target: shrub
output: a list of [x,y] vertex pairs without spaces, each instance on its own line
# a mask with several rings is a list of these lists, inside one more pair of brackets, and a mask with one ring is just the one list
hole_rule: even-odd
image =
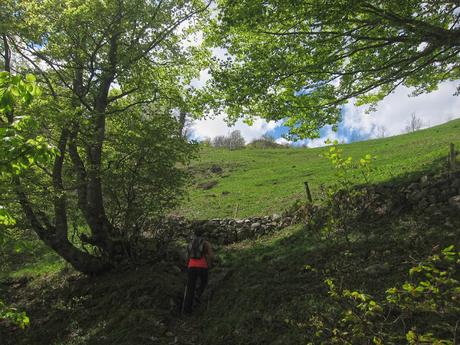
[[460,252],[454,250],[454,246],[450,246],[409,270],[409,281],[404,282],[401,286],[388,289],[385,298],[379,300],[360,291],[338,290],[331,279],[326,280],[331,298],[336,302],[338,313],[330,313],[340,317],[317,315],[313,316],[310,321],[315,329],[315,344],[407,344],[411,345],[420,344],[456,344],[457,333],[459,324],[460,306],[460,269]]
[[245,141],[241,134],[240,130],[236,130],[232,132],[227,136],[217,136],[213,139],[212,144],[214,147],[221,148],[226,148],[231,150],[244,148],[245,146]]
[[260,138],[254,140],[246,146],[253,148],[261,149],[278,148],[289,148],[289,146],[276,143],[274,138],[268,135],[265,135]]
[[367,211],[371,202],[371,196],[366,189],[356,187],[357,185],[369,182],[370,176],[373,170],[372,163],[375,158],[371,154],[367,154],[358,161],[354,161],[351,156],[345,157],[342,150],[337,146],[338,142],[334,141],[333,145],[322,155],[330,161],[335,170],[336,182],[323,189],[325,208],[327,211],[326,220],[322,229],[323,234],[330,238],[344,238],[348,243],[350,240],[350,233],[363,218],[367,216]]

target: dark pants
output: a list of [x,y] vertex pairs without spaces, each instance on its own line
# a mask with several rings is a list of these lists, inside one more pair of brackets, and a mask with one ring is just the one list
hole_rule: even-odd
[[[191,313],[194,299],[199,299],[201,296],[207,284],[208,280],[208,269],[204,268],[189,268],[188,271],[187,289],[184,304],[184,312]],[[200,285],[196,288],[198,277],[200,281]]]

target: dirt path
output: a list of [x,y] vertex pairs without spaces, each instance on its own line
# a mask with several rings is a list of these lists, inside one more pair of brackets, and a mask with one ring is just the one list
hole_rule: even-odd
[[197,307],[196,307],[191,315],[181,315],[168,327],[174,331],[170,331],[171,341],[169,344],[186,345],[203,345],[202,339],[203,327],[202,321],[205,316],[207,311],[212,305],[213,296],[218,293],[220,289],[231,276],[234,270],[226,268],[216,267],[210,270],[208,285],[202,297],[202,303]]

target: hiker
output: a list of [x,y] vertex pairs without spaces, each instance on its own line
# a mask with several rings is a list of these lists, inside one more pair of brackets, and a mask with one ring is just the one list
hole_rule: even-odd
[[[208,272],[213,256],[212,248],[209,242],[203,238],[203,229],[200,227],[196,227],[192,239],[187,248],[188,254],[187,260],[188,274],[186,291],[184,301],[183,311],[187,314],[192,312],[193,303],[199,304],[201,296],[208,282]],[[198,287],[196,288],[198,277],[200,281]]]

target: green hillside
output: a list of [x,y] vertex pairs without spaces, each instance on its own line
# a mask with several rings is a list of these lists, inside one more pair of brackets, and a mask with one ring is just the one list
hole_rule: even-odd
[[[328,160],[320,156],[325,148],[255,149],[247,149],[231,151],[223,149],[203,148],[199,159],[193,163],[192,170],[195,176],[194,182],[189,191],[189,198],[177,212],[191,218],[202,219],[218,217],[243,217],[255,215],[266,215],[280,212],[296,200],[304,198],[303,181],[309,181],[314,198],[318,197],[319,185],[334,182],[334,172]],[[395,178],[400,178],[415,173],[419,174],[435,166],[445,165],[449,143],[454,142],[458,148],[460,144],[460,118],[442,125],[408,134],[344,145],[340,145],[344,150],[344,154],[357,158],[370,154],[377,157],[374,165],[376,170],[372,175],[373,182],[379,182]],[[199,186],[210,182],[218,183],[212,188],[205,190]],[[223,169],[222,173],[214,173],[210,170],[214,165]]]
[[[379,339],[391,340],[387,344],[417,344],[403,341],[411,329],[435,333],[439,339],[452,339],[453,329],[458,322],[458,292],[460,277],[460,258],[431,285],[424,280],[420,288],[429,287],[427,296],[438,291],[431,305],[405,298],[406,305],[387,305],[385,291],[417,283],[417,276],[407,274],[412,267],[429,267],[425,260],[432,255],[442,256],[441,250],[451,245],[460,248],[460,219],[457,204],[451,205],[451,195],[460,193],[460,172],[447,175],[445,167],[449,142],[460,144],[460,119],[440,126],[410,134],[341,146],[345,154],[357,158],[369,153],[378,157],[371,183],[388,207],[383,212],[378,201],[370,204],[369,217],[347,218],[354,222],[349,238],[345,239],[339,231],[329,232],[324,222],[328,209],[315,204],[312,212],[298,223],[275,233],[224,246],[215,246],[217,259],[210,273],[210,282],[201,304],[190,317],[181,315],[179,311],[186,276],[184,262],[176,254],[183,242],[171,240],[168,247],[159,251],[155,244],[145,243],[146,261],[131,263],[105,275],[90,277],[80,274],[36,240],[31,240],[26,253],[4,252],[4,265],[0,271],[0,294],[7,303],[27,312],[32,322],[26,330],[0,325],[0,344],[20,344],[129,345],[136,344],[228,345],[303,344],[378,344]],[[180,211],[193,218],[208,218],[232,216],[238,203],[238,217],[259,214],[279,213],[298,198],[304,199],[303,182],[309,180],[316,198],[320,184],[334,182],[334,171],[328,160],[318,155],[326,149],[297,149],[224,151],[206,148],[192,168],[196,176],[189,200]],[[328,278],[334,281],[340,293],[343,289],[356,292],[357,296],[384,305],[384,315],[369,316],[360,310],[361,304],[348,298],[333,298],[325,282]],[[421,190],[432,205],[422,207],[403,196],[410,184],[422,187],[420,176],[429,171],[433,180]],[[217,180],[217,185],[207,191],[195,186]],[[335,332],[343,332],[332,342]],[[448,299],[439,311],[435,308]]]

